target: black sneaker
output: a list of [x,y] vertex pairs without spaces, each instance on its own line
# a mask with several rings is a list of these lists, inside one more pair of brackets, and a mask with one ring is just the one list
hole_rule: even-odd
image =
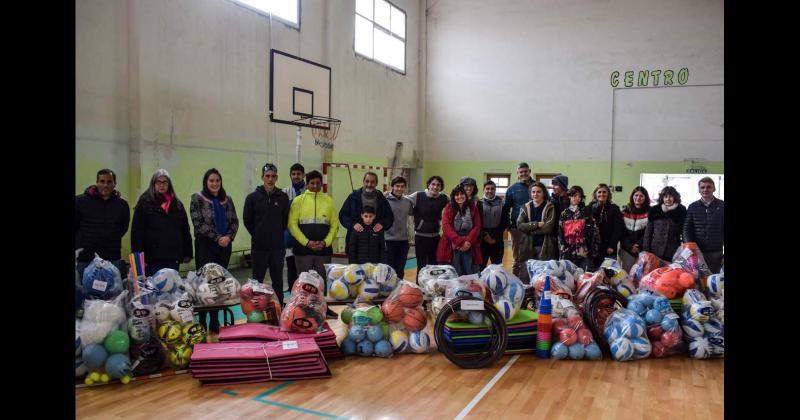
[[329,308],[328,307],[326,314],[326,319],[336,319],[338,318],[338,314],[333,311]]

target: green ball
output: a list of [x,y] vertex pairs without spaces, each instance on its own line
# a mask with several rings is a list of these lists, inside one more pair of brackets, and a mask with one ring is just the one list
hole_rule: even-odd
[[383,331],[384,335],[384,337],[390,337],[390,331],[389,324],[385,321],[383,321],[378,324],[379,325],[380,325]]
[[265,321],[265,317],[264,316],[263,311],[252,311],[247,317],[247,322],[250,323],[260,323]]
[[353,312],[352,319],[353,325],[362,326],[366,326],[370,323],[371,319],[368,312],[362,309],[359,309]]
[[353,310],[349,307],[345,307],[341,313],[340,312],[340,317],[342,322],[349,325],[351,323],[353,315]]
[[130,341],[127,333],[123,331],[119,330],[115,330],[108,334],[108,335],[104,341],[104,346],[107,351],[111,354],[118,353],[127,353],[129,348]]
[[372,306],[374,307],[370,307],[367,311],[367,315],[370,318],[373,325],[377,325],[381,322],[382,322],[384,317],[380,307],[376,306]]

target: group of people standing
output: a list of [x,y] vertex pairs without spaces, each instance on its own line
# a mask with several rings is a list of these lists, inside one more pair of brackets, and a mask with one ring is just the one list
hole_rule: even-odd
[[[684,208],[679,192],[669,185],[659,192],[657,205],[651,207],[648,190],[636,186],[623,209],[612,202],[611,187],[601,183],[594,189],[588,206],[581,186],[569,186],[568,176],[560,175],[552,179],[552,196],[545,185],[531,178],[529,165],[521,162],[517,168],[518,182],[509,187],[503,200],[496,194],[496,183],[485,181],[482,198],[478,198],[478,185],[474,178],[464,177],[446,196],[442,177],[432,176],[426,181],[426,189],[406,195],[408,183],[404,177],[394,177],[386,194],[377,190],[378,175],[370,171],[363,176],[363,186],[351,193],[337,213],[330,196],[322,192],[322,174],[316,170],[307,173],[299,162],[290,167],[291,185],[283,189],[277,188],[278,168],[269,162],[261,168],[262,183],[244,199],[243,224],[251,236],[252,278],[263,282],[267,272],[282,304],[283,268],[286,264],[289,290],[300,272],[313,269],[322,274],[333,255],[332,245],[340,224],[346,229],[346,252],[350,263],[386,262],[402,279],[412,237],[407,221],[413,217],[413,236],[418,267],[439,263],[453,265],[459,274],[474,274],[490,263],[501,265],[504,251],[504,232],[508,230],[512,240],[513,272],[525,282],[529,281],[524,263],[529,259],[567,259],[587,270],[595,270],[606,257],[619,258],[627,271],[643,250],[669,262],[682,242],[696,242],[714,273],[722,265],[724,202],[714,197],[715,186],[711,177],[699,180],[701,199]],[[212,168],[204,173],[201,190],[191,196],[189,214],[175,192],[169,173],[162,168],[156,171],[135,206],[131,228],[131,251],[145,253],[146,276],[164,268],[178,269],[180,264],[194,259],[197,267],[213,262],[227,268],[239,223],[233,199],[226,194],[219,170]],[[122,268],[121,241],[128,228],[131,210],[116,188],[116,174],[108,168],[98,171],[96,182],[76,198],[75,225],[75,249],[82,249],[77,258],[77,269],[80,275],[96,254]],[[194,226],[194,247],[190,233],[189,218]],[[212,313],[212,330],[219,328]]]

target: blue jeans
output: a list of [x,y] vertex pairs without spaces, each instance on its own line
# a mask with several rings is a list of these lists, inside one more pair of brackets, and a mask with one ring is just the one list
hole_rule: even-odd
[[471,274],[476,273],[472,263],[472,251],[463,252],[458,250],[453,250],[453,264],[459,276]]

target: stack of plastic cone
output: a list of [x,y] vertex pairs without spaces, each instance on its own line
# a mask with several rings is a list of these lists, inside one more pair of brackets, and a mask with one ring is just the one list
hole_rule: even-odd
[[542,295],[539,307],[538,326],[537,334],[536,355],[540,358],[549,358],[552,339],[552,305],[550,295],[550,276],[548,273],[545,278]]

